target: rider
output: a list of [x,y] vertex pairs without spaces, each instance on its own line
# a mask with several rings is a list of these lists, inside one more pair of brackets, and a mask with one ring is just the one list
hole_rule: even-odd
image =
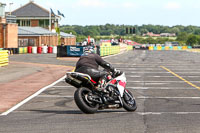
[[93,47],[89,46],[90,47],[85,47],[84,53],[80,58],[76,64],[76,67],[75,72],[85,73],[86,74],[90,75],[92,79],[96,82],[99,82],[99,87],[98,85],[97,90],[102,91],[103,91],[102,82],[106,82],[105,81],[107,77],[107,73],[106,71],[102,71],[98,70],[98,67],[101,66],[106,69],[112,72],[115,72],[115,70],[113,66],[107,62],[102,59],[98,54],[95,54],[94,49]]

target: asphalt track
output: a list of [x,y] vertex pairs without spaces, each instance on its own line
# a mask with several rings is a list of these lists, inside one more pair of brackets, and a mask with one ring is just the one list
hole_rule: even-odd
[[[73,95],[75,88],[65,83],[63,80],[49,88],[16,110],[5,116],[0,116],[0,132],[5,133],[85,133],[163,133],[200,133],[200,53],[195,53],[183,51],[141,51],[130,51],[119,55],[106,58],[105,59],[113,64],[117,68],[125,72],[127,77],[127,88],[133,93],[136,98],[138,109],[134,112],[127,112],[123,109],[113,110],[104,110],[92,115],[84,114],[78,109],[73,100]],[[76,63],[70,60],[69,64],[73,65]],[[42,59],[43,62],[49,63]]]

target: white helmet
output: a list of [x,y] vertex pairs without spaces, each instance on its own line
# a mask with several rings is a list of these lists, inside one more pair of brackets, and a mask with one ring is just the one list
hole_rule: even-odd
[[90,46],[86,47],[85,46],[84,53],[84,54],[93,53],[95,53],[94,47]]

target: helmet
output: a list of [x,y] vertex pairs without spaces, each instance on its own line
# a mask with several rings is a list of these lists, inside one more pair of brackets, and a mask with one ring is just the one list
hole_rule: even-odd
[[85,47],[84,50],[84,54],[93,53],[95,53],[94,47],[90,46],[89,47]]

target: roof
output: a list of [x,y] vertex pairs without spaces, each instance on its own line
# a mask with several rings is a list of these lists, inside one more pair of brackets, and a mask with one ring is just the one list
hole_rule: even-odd
[[6,4],[0,2],[0,6],[5,6]]
[[57,33],[54,33],[46,29],[39,27],[23,27],[19,26],[18,29],[18,36],[34,36],[49,35],[57,35]]
[[12,12],[12,15],[14,15],[18,17],[45,17],[49,16],[49,11],[43,8],[36,4],[32,1],[30,1],[30,2],[23,6],[17,9]]
[[60,32],[61,37],[65,38],[66,37],[76,37],[74,35],[63,32]]

